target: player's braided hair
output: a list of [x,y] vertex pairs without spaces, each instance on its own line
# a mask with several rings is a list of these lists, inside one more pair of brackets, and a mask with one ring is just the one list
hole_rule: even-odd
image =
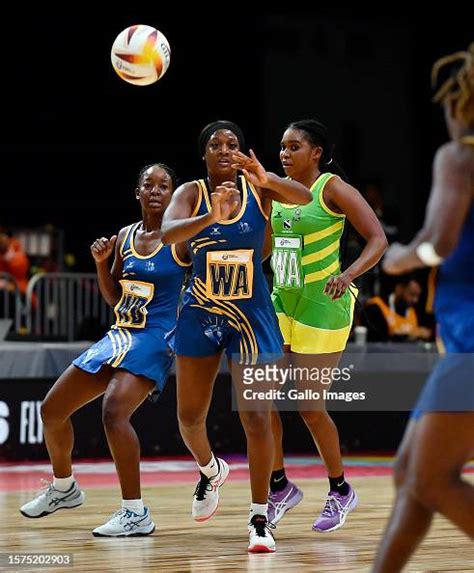
[[[474,43],[471,43],[466,51],[459,51],[441,58],[434,63],[432,70],[432,86],[436,91],[432,102],[444,104],[447,100],[454,102],[454,118],[469,124],[474,124]],[[443,81],[439,78],[446,69],[448,75]]]

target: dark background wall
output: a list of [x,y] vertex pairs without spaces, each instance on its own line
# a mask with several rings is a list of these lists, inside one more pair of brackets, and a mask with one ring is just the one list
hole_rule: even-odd
[[[52,380],[0,380],[0,461],[25,460],[43,460],[47,458],[39,412],[40,404],[52,384]],[[343,454],[371,452],[387,453],[395,450],[400,442],[409,414],[404,412],[332,412],[331,415],[338,427]],[[172,375],[158,403],[147,401],[134,414],[132,421],[140,438],[142,456],[173,455],[188,455],[187,450],[180,436],[176,414],[176,400],[175,379]],[[246,453],[245,436],[237,413],[232,410],[230,375],[221,374],[216,381],[212,403],[207,421],[210,443],[221,453]],[[109,457],[109,451],[101,420],[102,399],[98,399],[82,408],[72,416],[75,437],[73,457],[78,458],[92,458]],[[294,412],[282,412],[285,451],[295,453],[314,453],[314,444],[298,413]]]
[[[41,6],[9,18],[13,25],[3,27],[2,120],[0,142],[0,223],[15,226],[53,224],[66,230],[66,249],[76,253],[79,271],[91,269],[87,247],[97,235],[110,234],[140,215],[132,197],[137,172],[145,163],[162,160],[173,166],[182,180],[199,176],[203,169],[195,147],[198,133],[207,122],[221,117],[240,122],[262,161],[270,169],[278,170],[278,143],[286,122],[308,116],[316,116],[328,125],[338,149],[336,154],[357,187],[369,178],[381,179],[387,199],[402,211],[402,234],[408,239],[420,223],[430,183],[430,168],[433,151],[446,138],[440,112],[430,104],[429,74],[433,61],[440,56],[466,47],[473,38],[469,17],[428,14],[416,18],[402,11],[381,15],[362,10],[270,10],[226,5],[187,13],[178,3],[174,8],[159,7],[142,11],[107,10],[107,17],[82,6],[65,5],[52,13]],[[157,26],[168,38],[172,51],[171,65],[165,77],[152,87],[138,87],[126,84],[115,75],[110,63],[110,46],[119,31],[135,22]]]

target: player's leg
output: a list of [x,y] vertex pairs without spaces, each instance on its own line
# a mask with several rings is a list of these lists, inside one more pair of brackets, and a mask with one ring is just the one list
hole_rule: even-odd
[[309,390],[313,391],[317,390],[322,397],[318,400],[300,401],[298,405],[300,414],[310,432],[327,470],[329,483],[329,491],[323,511],[313,524],[313,530],[321,532],[333,531],[344,525],[348,514],[357,506],[358,500],[356,493],[351,486],[345,479],[337,427],[326,409],[323,394],[324,390],[329,390],[331,386],[330,380],[331,372],[338,366],[342,352],[333,352],[314,356],[297,354],[292,355],[295,364],[316,369],[326,379],[317,382],[310,380],[297,380],[296,384],[299,391]]
[[[471,392],[472,366],[469,355],[454,353],[446,355],[433,372],[422,391],[412,421],[408,427],[401,447],[402,463],[397,465],[397,494],[393,510],[376,556],[374,571],[398,571],[406,563],[428,531],[434,512],[442,513],[470,537],[474,538],[474,488],[462,478],[462,469],[474,453],[474,405]],[[461,408],[469,411],[461,412]]]
[[270,480],[270,489],[268,499],[268,521],[276,525],[287,511],[296,506],[303,499],[303,492],[298,486],[287,478],[284,465],[283,442],[283,427],[280,415],[277,409],[274,406],[271,413],[272,431],[275,448],[275,452],[273,468]]
[[274,459],[274,440],[272,430],[272,399],[246,401],[244,397],[245,388],[242,382],[243,378],[239,373],[241,368],[230,363],[229,368],[233,373],[233,380],[240,419],[247,438],[247,453],[250,473],[251,493],[252,502],[250,507],[249,524],[249,544],[248,551],[253,552],[275,552],[275,542],[268,526],[268,507],[269,485]]
[[284,463],[283,440],[283,427],[281,417],[278,409],[274,406],[271,413],[272,417],[272,431],[274,440],[275,450],[273,469],[274,472],[279,471],[284,471]]
[[107,536],[112,537],[149,535],[154,531],[155,527],[150,515],[148,508],[144,506],[141,494],[140,481],[140,442],[130,420],[131,416],[144,401],[149,393],[155,388],[155,383],[146,377],[134,375],[125,370],[116,370],[108,386],[104,396],[102,408],[103,423],[109,447],[116,467],[120,482],[122,494],[122,507],[107,523],[93,530],[94,536]]
[[218,373],[221,359],[221,353],[215,355],[198,357],[177,356],[176,365],[178,418],[181,435],[186,445],[200,466],[205,466],[211,458],[212,453],[207,434],[206,421],[211,400],[215,379]]
[[391,514],[377,551],[374,562],[373,573],[395,573],[401,570],[426,534],[430,527],[434,513],[432,509],[425,506],[412,493],[409,484],[414,456],[414,446],[418,440],[419,424],[419,413],[410,420],[398,451],[394,471],[394,478],[396,490],[396,496]]
[[413,447],[413,456],[407,486],[415,497],[426,507],[442,514],[470,538],[474,540],[474,487],[461,477],[465,465],[474,455],[474,412],[462,412],[450,413],[434,412],[425,414],[419,422],[418,438]]
[[224,482],[229,472],[229,468],[226,462],[219,458],[215,458],[210,446],[207,434],[206,421],[211,400],[215,379],[218,373],[221,359],[221,353],[209,356],[177,356],[176,366],[178,417],[180,432],[183,440],[199,466],[200,478],[194,493],[192,510],[193,518],[197,521],[205,521],[211,518],[217,510],[219,499],[219,488]]
[[111,374],[111,369],[105,365],[97,374],[91,374],[71,365],[60,377],[49,391],[41,407],[41,414],[43,422],[44,437],[53,468],[54,475],[62,478],[71,475],[71,456],[74,440],[72,424],[70,418],[72,414],[86,404],[104,393],[107,387]]
[[[272,475],[271,473],[268,501],[268,521],[276,525],[287,511],[297,505],[303,499],[303,493],[296,484],[288,480],[284,465],[283,436],[283,426],[278,410],[274,407],[272,411],[272,429],[275,447],[275,454]],[[294,309],[300,294],[282,291],[272,293],[272,300],[277,316],[279,328],[284,341],[283,349],[287,358],[291,350],[291,344],[293,332],[293,318],[288,314],[290,309]]]
[[153,391],[155,386],[154,382],[142,376],[136,376],[124,370],[116,370],[105,393],[102,406],[102,419],[110,450],[115,463],[121,487],[123,499],[137,499],[141,497],[139,468],[140,458],[140,441],[130,421],[131,416],[144,401],[149,393]]
[[43,422],[43,430],[46,444],[53,469],[54,481],[45,492],[21,507],[20,512],[27,517],[43,517],[61,508],[76,507],[82,504],[85,497],[83,492],[79,490],[72,473],[72,463],[71,458],[74,440],[73,429],[70,416],[81,407],[104,393],[111,375],[111,369],[105,365],[97,374],[90,374],[71,364],[51,388],[41,406],[41,414]]

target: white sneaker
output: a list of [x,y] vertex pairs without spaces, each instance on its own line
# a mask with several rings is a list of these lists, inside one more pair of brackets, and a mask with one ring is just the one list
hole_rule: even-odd
[[152,534],[155,530],[155,524],[151,519],[149,509],[145,506],[144,514],[140,515],[130,510],[123,508],[118,511],[112,516],[110,520],[103,525],[96,528],[92,532],[94,536],[103,537],[123,537],[144,536]]
[[267,518],[262,515],[254,515],[248,525],[249,537],[249,542],[248,551],[251,553],[272,553],[276,551],[276,545],[272,534],[268,526]]
[[217,510],[219,501],[219,488],[225,481],[229,473],[229,465],[222,459],[218,458],[219,471],[218,474],[210,478],[201,473],[200,480],[197,485],[194,494],[192,508],[192,515],[195,521],[202,522],[211,518]]
[[43,517],[63,508],[73,508],[82,505],[85,499],[85,493],[79,489],[75,480],[71,486],[65,493],[56,489],[51,482],[45,491],[29,502],[20,507],[20,513],[26,517],[31,518],[38,518]]

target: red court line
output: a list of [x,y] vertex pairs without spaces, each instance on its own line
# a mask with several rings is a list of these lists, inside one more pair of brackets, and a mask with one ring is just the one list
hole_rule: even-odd
[[[45,471],[33,472],[26,474],[7,472],[0,474],[0,492],[15,491],[26,491],[38,489],[42,486],[41,479],[51,480],[51,474]],[[144,487],[177,484],[194,484],[198,478],[198,473],[194,471],[182,471],[178,472],[149,472],[141,474],[141,482]],[[119,483],[115,474],[80,473],[75,476],[83,488],[102,488],[119,487]],[[328,476],[322,467],[294,467],[288,466],[287,475],[292,479],[301,479],[324,478]],[[391,475],[391,468],[352,468],[345,475],[350,476],[376,476]],[[239,469],[231,471],[228,481],[247,481],[249,477],[248,470]]]
[[[25,491],[36,491],[42,487],[41,479],[49,481],[52,479],[51,472],[47,471],[44,467],[35,469],[35,464],[27,464],[32,467],[21,473],[14,471],[15,465],[11,464],[0,464],[0,492]],[[194,469],[183,469],[179,471],[147,471],[141,473],[141,482],[143,486],[148,487],[176,484],[194,484],[199,476]],[[107,470],[102,469],[100,473],[77,471],[76,477],[82,488],[119,488],[119,483],[115,473],[108,462]],[[375,477],[392,475],[391,458],[381,460],[381,465],[369,465],[363,461],[358,465],[346,466],[345,473],[348,478],[355,477]],[[291,464],[291,460],[286,466],[287,474],[293,480],[327,478],[327,474],[323,466],[309,463],[302,466],[301,462],[297,465]],[[249,477],[248,468],[241,468],[242,460],[238,459],[239,467],[232,469],[232,461],[229,481],[247,481]],[[466,471],[474,474],[474,467],[469,467]],[[26,466],[22,462],[20,466]],[[78,462],[75,466],[81,466]]]
[[[0,473],[0,492],[24,491],[39,490],[42,486],[42,479],[51,481],[51,473],[43,470],[35,471],[33,465],[29,473],[19,473],[8,471]],[[160,472],[142,472],[141,480],[142,485],[146,487],[175,484],[194,484],[198,476],[197,471]],[[81,473],[76,474],[79,484],[85,488],[102,488],[119,487],[118,479],[114,473]],[[287,474],[292,479],[301,479],[324,478],[328,476],[323,468],[319,466],[295,466],[287,465]],[[376,476],[391,475],[392,469],[385,467],[352,467],[345,474],[349,476]],[[232,466],[229,481],[247,481],[249,477],[248,469],[236,469],[232,471]]]

